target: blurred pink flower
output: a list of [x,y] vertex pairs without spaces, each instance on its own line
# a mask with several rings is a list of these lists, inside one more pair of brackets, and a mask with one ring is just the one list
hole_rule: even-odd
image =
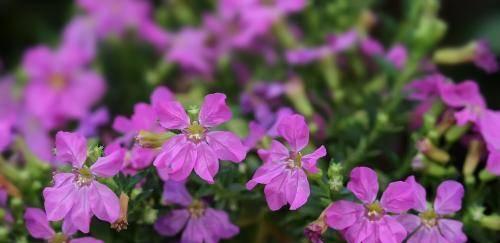
[[407,51],[407,50],[404,45],[397,43],[399,44],[395,44],[391,49],[390,48],[386,54],[386,60],[393,64],[395,68],[399,70],[403,69],[407,61],[408,56]]
[[499,64],[494,53],[492,51],[488,42],[484,40],[480,40],[475,43],[475,51],[473,60],[475,65],[483,70],[488,73],[494,73],[498,71],[499,69]]

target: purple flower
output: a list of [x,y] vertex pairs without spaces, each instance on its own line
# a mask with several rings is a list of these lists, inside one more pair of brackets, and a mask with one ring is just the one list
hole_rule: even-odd
[[89,233],[89,227],[91,219],[93,215],[102,220],[112,223],[118,219],[120,207],[118,198],[113,191],[96,180],[97,177],[111,177],[118,173],[122,167],[122,163],[123,151],[116,151],[107,156],[98,158],[96,162],[88,168],[85,164],[87,157],[87,141],[81,134],[64,132],[61,131],[56,134],[56,160],[63,162],[70,162],[73,167],[73,173],[58,173],[53,177],[54,185],[43,190],[45,210],[49,221],[56,221],[64,219],[76,227],[75,228],[85,233]]
[[361,39],[360,48],[362,52],[362,53],[368,56],[382,55],[384,52],[384,48],[381,43],[377,41],[377,40],[370,37],[367,37],[362,40]]
[[268,114],[264,118],[264,116],[257,117],[258,121],[251,121],[249,124],[249,133],[243,142],[248,148],[252,148],[256,146],[258,142],[262,140],[266,135],[273,138],[278,136],[277,127],[283,118],[294,113],[290,108],[280,108],[277,112]]
[[97,37],[93,27],[93,23],[91,19],[86,17],[77,17],[72,19],[69,24],[65,28],[63,34],[63,39],[61,45],[61,49],[67,50],[67,53],[71,54],[73,59],[76,61],[80,61],[84,63],[90,62],[95,56],[97,43]]
[[441,183],[437,189],[436,198],[432,207],[428,206],[426,200],[426,191],[421,185],[417,183],[412,176],[406,181],[414,185],[414,191],[416,199],[414,209],[419,212],[418,216],[411,214],[400,214],[397,219],[411,234],[407,241],[409,243],[425,242],[448,243],[458,243],[467,241],[467,237],[462,231],[463,224],[461,222],[447,218],[446,216],[455,213],[460,210],[464,193],[464,189],[462,185],[456,181],[448,180]]
[[310,193],[309,185],[305,171],[312,173],[317,173],[316,161],[326,155],[326,150],[323,145],[311,154],[303,155],[300,151],[307,146],[309,139],[309,130],[304,118],[300,115],[295,114],[284,117],[279,124],[277,128],[278,134],[287,141],[291,149],[291,151],[281,143],[275,140],[272,141],[270,150],[258,150],[260,157],[264,160],[264,164],[256,171],[252,179],[246,185],[247,189],[251,190],[258,184],[262,184],[266,185],[264,190],[267,203],[271,210],[277,210],[288,203],[290,206],[290,210],[295,210],[302,206],[306,203]]
[[475,65],[482,69],[486,72],[489,73],[493,73],[498,71],[499,67],[499,65],[496,59],[495,55],[491,50],[488,42],[484,40],[480,40],[475,43],[475,51],[473,60]]
[[407,234],[405,229],[396,219],[391,213],[400,214],[410,209],[414,204],[414,197],[412,189],[412,184],[402,181],[398,181],[390,183],[382,195],[380,201],[376,200],[379,189],[376,172],[366,167],[356,167],[351,171],[350,180],[347,187],[363,204],[360,204],[345,200],[336,201],[327,209],[326,216],[326,222],[330,227],[340,231],[344,237],[348,242],[364,242],[368,243],[385,242],[402,242],[405,238]]
[[163,145],[161,152],[154,161],[154,165],[161,171],[163,171],[164,179],[167,174],[170,179],[177,181],[181,181],[187,178],[193,169],[198,176],[210,183],[214,183],[213,177],[217,174],[219,167],[219,160],[228,160],[234,162],[240,162],[245,158],[247,149],[236,135],[231,132],[225,131],[214,131],[213,128],[228,121],[231,117],[231,112],[225,101],[227,97],[223,94],[215,93],[206,96],[200,109],[195,111],[198,116],[198,120],[191,120],[185,110],[179,102],[166,100],[153,105],[159,119],[160,124],[163,128],[171,130],[177,130],[181,132],[170,139]]
[[106,107],[100,107],[100,108],[82,118],[79,123],[79,125],[77,129],[77,132],[82,134],[87,137],[91,137],[99,135],[98,134],[98,128],[101,126],[105,125],[109,120],[109,113]]
[[358,40],[358,32],[355,30],[349,30],[349,31],[342,33],[338,35],[331,35],[327,37],[327,41],[330,49],[333,53],[339,53],[345,51],[353,46]]
[[407,56],[407,51],[405,47],[401,44],[396,44],[388,51],[386,55],[386,59],[391,63],[399,70],[403,69],[406,63],[408,57]]
[[323,58],[331,54],[332,53],[329,47],[327,46],[318,46],[320,47],[306,48],[300,48],[286,51],[286,59],[289,64],[296,65],[303,65],[308,64],[315,61]]
[[0,119],[0,152],[1,152],[6,149],[11,142],[13,137],[13,133],[12,128],[13,130],[13,125],[11,121],[5,120]]
[[104,95],[105,84],[102,78],[96,73],[85,69],[86,60],[80,58],[76,58],[74,52],[78,49],[62,49],[54,51],[44,46],[38,46],[27,51],[23,60],[23,67],[28,77],[29,82],[25,90],[26,104],[28,111],[33,115],[40,119],[44,127],[51,129],[60,125],[70,119],[79,119],[85,116],[93,105]]
[[33,238],[46,240],[48,242],[58,242],[81,243],[103,243],[103,241],[96,239],[92,237],[85,237],[73,239],[69,239],[72,237],[70,236],[77,232],[69,222],[65,221],[62,228],[63,233],[57,233],[53,230],[48,221],[45,213],[43,210],[36,208],[27,208],[24,214],[24,218],[26,226],[29,233]]
[[218,242],[222,239],[227,239],[231,238],[239,233],[239,228],[230,222],[230,220],[226,212],[208,207],[206,203],[197,199],[192,199],[182,182],[166,181],[164,185],[164,200],[169,203],[173,203],[182,207],[178,209],[174,209],[167,214],[159,218],[154,225],[155,230],[160,234],[166,236],[174,236],[183,230],[180,242],[185,243]]

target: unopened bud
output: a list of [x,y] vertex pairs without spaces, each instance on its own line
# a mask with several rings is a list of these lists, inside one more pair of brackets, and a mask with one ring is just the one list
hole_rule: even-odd
[[445,151],[439,148],[432,144],[432,142],[427,138],[426,138],[416,143],[417,149],[428,158],[432,160],[440,163],[445,164],[449,162],[450,158],[449,154]]
[[500,231],[500,215],[494,214],[490,215],[486,215],[482,217],[479,219],[479,223],[484,227],[493,230]]
[[99,158],[102,156],[104,148],[102,147],[104,146],[91,146],[87,152],[87,161],[91,164],[95,163],[98,159]]
[[136,138],[136,142],[142,147],[147,148],[160,148],[169,138],[173,136],[173,134],[169,132],[165,133],[155,133],[147,131],[140,131]]
[[328,228],[327,223],[326,225],[325,219],[326,209],[325,209],[316,220],[310,223],[304,230],[304,234],[309,241],[313,243],[322,243],[323,239],[322,235],[325,233]]
[[459,139],[469,130],[470,126],[470,124],[468,124],[466,125],[461,126],[457,125],[453,126],[446,131],[445,138],[448,143],[452,143],[457,141]]
[[332,160],[328,169],[328,171],[327,173],[329,178],[332,178],[339,175],[342,175],[343,166],[339,163],[336,163]]
[[119,201],[120,205],[120,211],[119,218],[111,225],[111,229],[112,228],[119,232],[119,231],[126,230],[128,225],[128,219],[127,221],[128,215],[128,206],[129,198],[126,194],[122,192],[120,195]]
[[474,58],[476,46],[475,43],[470,43],[462,47],[446,48],[439,49],[433,54],[433,59],[435,63],[440,64],[452,65],[464,63],[472,61]]
[[482,156],[484,148],[483,143],[479,140],[472,140],[469,144],[468,148],[468,152],[463,167],[463,173],[466,178],[472,176]]

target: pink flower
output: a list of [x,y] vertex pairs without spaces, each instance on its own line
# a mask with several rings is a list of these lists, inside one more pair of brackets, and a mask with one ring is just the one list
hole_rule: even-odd
[[432,207],[428,207],[426,200],[426,191],[421,185],[417,183],[412,176],[406,180],[413,185],[416,201],[414,209],[419,212],[418,216],[411,214],[400,214],[397,219],[411,234],[407,241],[409,243],[425,242],[446,243],[459,243],[467,241],[467,237],[462,231],[463,224],[461,222],[447,218],[446,216],[455,213],[460,210],[464,193],[464,189],[462,185],[456,181],[448,180],[441,183],[437,189],[436,198]]
[[223,94],[215,93],[206,96],[202,105],[198,112],[198,120],[191,120],[180,103],[176,101],[167,101],[159,102],[153,106],[158,116],[160,124],[163,128],[167,129],[180,131],[180,133],[169,139],[163,146],[162,151],[155,159],[154,164],[158,169],[164,180],[168,178],[177,181],[181,181],[187,178],[193,169],[198,176],[210,183],[214,183],[213,177],[217,174],[219,167],[219,160],[228,160],[234,162],[240,162],[245,158],[247,149],[242,143],[239,137],[231,132],[225,131],[218,131],[212,130],[217,126],[228,121],[231,117],[231,112],[225,101],[227,97]]
[[57,233],[53,230],[48,221],[45,213],[43,210],[36,208],[27,208],[24,214],[24,218],[27,230],[32,237],[38,239],[43,239],[48,241],[46,242],[58,242],[81,243],[103,243],[103,241],[96,239],[92,237],[86,237],[69,239],[72,235],[76,233],[76,229],[66,221],[63,224],[62,233]]
[[92,166],[88,167],[84,164],[87,160],[87,141],[81,134],[64,132],[61,131],[56,134],[56,157],[58,161],[72,163],[73,169],[73,173],[58,173],[53,177],[54,185],[43,190],[45,210],[49,221],[56,221],[64,219],[76,227],[75,228],[85,233],[89,232],[90,221],[93,215],[102,220],[112,223],[118,218],[120,209],[118,198],[113,191],[96,180],[97,177],[111,177],[118,173],[122,166],[123,151],[119,150],[105,157],[100,157]]
[[253,177],[246,185],[247,189],[252,190],[258,183],[266,185],[264,190],[267,203],[271,210],[277,210],[288,203],[291,210],[297,209],[306,203],[310,193],[309,184],[307,178],[306,171],[312,173],[317,173],[316,161],[326,155],[326,150],[323,145],[311,154],[303,155],[300,151],[307,146],[309,139],[309,130],[307,125],[303,116],[295,114],[284,117],[283,118],[277,128],[278,134],[286,140],[290,147],[291,151],[281,143],[273,139],[270,150],[258,150],[259,156],[264,160],[264,164],[256,171]]
[[174,236],[183,230],[180,242],[185,243],[219,242],[222,239],[227,239],[231,238],[239,233],[239,228],[230,222],[230,220],[226,212],[208,207],[206,203],[200,200],[194,199],[190,196],[183,183],[171,181],[166,181],[164,187],[164,200],[169,203],[173,203],[183,207],[178,209],[174,209],[167,214],[159,218],[154,225],[155,230],[160,234],[166,236]]
[[398,69],[399,70],[403,69],[406,63],[408,56],[406,48],[401,44],[396,44],[387,52],[386,57],[387,60],[394,65],[394,67]]
[[473,61],[476,66],[484,70],[485,72],[490,73],[494,73],[498,71],[499,69],[499,65],[495,55],[491,50],[488,42],[484,40],[480,40],[475,43],[475,49]]
[[412,189],[412,184],[402,181],[398,181],[390,183],[382,195],[380,201],[376,200],[379,189],[377,178],[377,174],[372,170],[366,167],[356,167],[351,171],[350,180],[347,187],[363,204],[360,204],[345,200],[336,201],[327,209],[326,218],[326,222],[330,227],[340,231],[344,237],[348,242],[362,242],[366,243],[389,242],[402,242],[405,238],[407,234],[405,228],[396,219],[391,213],[398,214],[402,213],[410,209],[414,204],[414,197]]

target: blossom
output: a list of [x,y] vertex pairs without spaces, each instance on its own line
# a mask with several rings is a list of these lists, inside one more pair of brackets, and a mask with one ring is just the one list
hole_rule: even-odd
[[376,172],[366,167],[356,167],[351,171],[350,180],[347,187],[363,204],[360,204],[345,200],[336,201],[328,207],[326,214],[326,222],[330,227],[340,231],[344,237],[348,242],[401,242],[405,239],[407,232],[391,213],[398,214],[402,213],[410,209],[414,204],[414,197],[412,189],[412,184],[402,181],[398,181],[390,183],[381,197],[380,201],[376,200],[377,195],[379,188]]
[[416,199],[414,209],[419,212],[418,216],[413,214],[400,214],[397,219],[411,234],[407,241],[408,243],[427,242],[434,242],[438,243],[453,242],[453,243],[466,242],[467,238],[462,231],[463,224],[456,220],[449,219],[445,216],[455,213],[460,210],[463,196],[464,196],[464,189],[462,185],[456,181],[448,180],[443,182],[438,186],[435,200],[433,206],[429,207],[426,201],[426,192],[423,186],[417,183],[413,177],[409,177],[407,181],[414,185],[414,191]]
[[77,129],[77,131],[87,137],[97,136],[99,127],[105,125],[109,120],[109,113],[106,107],[100,107],[93,112],[89,114],[88,114],[81,119],[80,120],[79,125]]
[[326,148],[322,146],[310,154],[303,155],[300,151],[307,146],[309,139],[309,130],[303,116],[297,114],[293,114],[282,118],[280,123],[277,128],[278,134],[286,140],[289,145],[290,150],[277,140],[273,140],[269,150],[262,149],[258,151],[260,157],[264,160],[264,164],[256,171],[252,179],[246,185],[247,189],[251,190],[258,184],[262,184],[266,185],[264,190],[267,203],[271,210],[277,210],[288,203],[291,210],[296,210],[307,202],[310,192],[309,184],[307,178],[306,171],[310,173],[317,173],[316,161],[326,155]]
[[79,58],[75,58],[76,54],[72,53],[79,50],[75,48],[52,50],[44,46],[37,46],[27,51],[23,59],[23,67],[29,80],[25,91],[26,105],[29,112],[40,120],[44,127],[51,129],[60,125],[70,119],[79,119],[85,116],[93,104],[101,98],[104,93],[105,88],[105,84],[101,76],[94,72],[86,69],[86,60]]
[[172,180],[180,181],[186,179],[190,174],[193,169],[198,176],[210,183],[214,183],[213,177],[217,174],[219,167],[218,160],[228,160],[234,162],[240,162],[245,158],[247,149],[236,135],[231,132],[225,131],[218,131],[212,130],[217,126],[228,121],[231,117],[231,112],[225,101],[227,97],[223,94],[215,93],[206,96],[199,110],[194,111],[198,116],[198,120],[191,120],[187,113],[179,102],[166,100],[153,105],[159,119],[159,123],[163,128],[171,130],[178,130],[180,133],[172,137],[163,145],[162,150],[155,159],[154,164],[159,170],[164,171],[162,174],[164,179],[169,178]]
[[28,231],[31,236],[37,239],[43,239],[48,241],[46,242],[58,242],[81,243],[103,243],[103,241],[96,239],[92,237],[86,237],[69,239],[76,231],[70,223],[66,221],[63,224],[62,233],[57,233],[53,230],[48,221],[45,213],[43,210],[36,208],[27,208],[24,214],[24,219],[26,227]]
[[236,225],[232,224],[226,212],[211,208],[203,201],[198,199],[194,199],[190,196],[183,183],[171,181],[165,181],[164,188],[163,198],[166,202],[171,203],[181,206],[182,208],[174,209],[165,215],[159,218],[154,225],[155,230],[160,234],[166,236],[174,236],[183,230],[180,242],[185,243],[217,242],[223,239],[228,239],[238,234],[240,230]]
[[408,56],[406,48],[401,44],[396,44],[387,52],[386,57],[386,59],[391,63],[399,70],[403,69],[406,63]]
[[473,61],[475,65],[482,69],[486,72],[489,73],[493,73],[498,71],[499,67],[499,65],[496,59],[495,55],[491,50],[488,42],[484,40],[480,40],[475,43],[475,44]]
[[97,177],[111,177],[118,173],[122,166],[123,151],[116,151],[104,157],[99,157],[95,163],[89,167],[85,165],[87,159],[87,140],[80,134],[59,131],[56,135],[56,160],[63,162],[70,162],[74,170],[70,173],[58,173],[53,176],[54,186],[43,189],[44,204],[48,221],[56,221],[64,219],[72,224],[77,229],[85,233],[89,231],[90,221],[93,215],[102,220],[112,223],[118,218],[120,208],[118,199],[114,192],[105,185],[96,180]]

